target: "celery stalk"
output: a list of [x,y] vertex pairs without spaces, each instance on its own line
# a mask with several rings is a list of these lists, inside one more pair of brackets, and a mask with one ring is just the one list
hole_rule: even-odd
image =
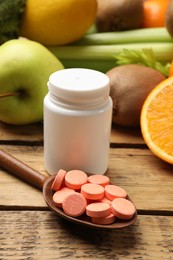
[[81,65],[80,63],[81,67],[83,63],[83,60],[91,60],[93,59],[105,61],[103,60],[111,60],[116,57],[119,53],[125,49],[131,50],[152,49],[155,59],[162,62],[169,62],[173,60],[173,42],[167,43],[169,42],[163,43],[157,42],[159,43],[138,43],[128,44],[106,45],[97,45],[91,46],[93,45],[83,46],[74,46],[70,45],[62,46],[47,46],[48,49],[58,58],[62,61],[66,59],[70,60],[70,59],[74,61],[74,67],[75,65],[75,60],[81,60]]
[[167,30],[165,26],[160,28],[144,28],[133,30],[124,31],[112,32],[107,32],[97,33],[87,34],[74,44],[75,45],[109,45],[116,44],[135,43],[156,42],[172,42],[173,40]]
[[[73,45],[59,46],[51,46],[47,47],[63,64],[67,68],[77,67],[94,69],[102,72],[106,72],[112,68],[119,65],[132,63],[139,63],[153,68],[160,71],[163,75],[167,76],[169,70],[170,64],[173,59],[173,42],[159,42],[155,43],[151,42],[147,42],[143,43],[120,44],[108,45],[85,45],[77,46]],[[125,52],[123,51],[128,50]]]
[[112,68],[116,66],[116,62],[115,59],[101,60],[97,60],[93,58],[94,59],[87,60],[89,59],[82,59],[84,60],[78,59],[62,59],[63,64],[65,68],[75,68],[73,67],[80,68],[85,68],[89,69],[98,70],[101,72],[105,73],[106,72]]

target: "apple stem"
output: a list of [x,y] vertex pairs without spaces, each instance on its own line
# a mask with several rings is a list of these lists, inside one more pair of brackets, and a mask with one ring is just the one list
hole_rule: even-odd
[[12,96],[16,96],[20,94],[18,93],[2,93],[1,95],[0,93],[0,98],[8,97]]

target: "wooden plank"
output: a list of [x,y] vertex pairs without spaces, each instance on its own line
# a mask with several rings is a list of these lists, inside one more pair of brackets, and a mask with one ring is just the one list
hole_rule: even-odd
[[111,143],[126,144],[145,144],[145,143],[142,137],[141,133],[140,128],[136,128],[122,127],[115,125],[112,126],[111,137],[110,141]]
[[20,208],[25,208],[29,209],[34,208],[47,208],[47,204],[45,202],[43,197],[42,192],[33,187],[32,187],[26,183],[25,183],[13,176],[3,171],[0,171],[0,209],[13,208],[15,209]]
[[62,259],[88,259],[92,260],[101,259],[139,259],[152,260],[161,259],[165,260],[172,259],[173,255],[173,228],[173,218],[169,216],[139,216],[136,223],[134,225],[127,228],[114,230],[95,230],[76,225],[61,219],[52,212],[46,211],[1,211],[0,218],[0,259],[6,260],[31,259],[53,260]]
[[[163,214],[172,214],[173,210],[173,205],[172,201],[173,195],[173,177],[172,166],[164,162],[155,156],[147,149],[127,149],[117,148],[115,149],[110,149],[109,169],[106,175],[110,176],[112,182],[126,189],[128,193],[133,200],[138,210],[162,211]],[[19,205],[25,207],[44,207],[43,200],[41,194],[28,185],[23,183],[1,170],[0,173],[0,203],[1,207],[6,205],[7,206]],[[43,158],[43,147],[33,146],[1,146],[0,147],[37,170],[46,175]]]
[[[0,123],[0,138],[1,142],[4,141],[26,141],[30,142],[30,141],[34,142],[43,141],[43,126],[40,122],[40,124],[36,124],[23,126],[16,126]],[[131,128],[121,127],[113,125],[112,128],[111,136],[110,141],[112,143],[125,143],[136,144],[141,143],[143,144],[144,142],[141,136],[140,129],[136,128]]]
[[43,140],[43,125],[42,123],[27,125],[20,126],[16,125],[12,125],[4,124],[0,122],[0,140],[3,141],[38,141],[42,142]]
[[[0,169],[0,202],[1,208],[8,207],[12,207],[17,208],[15,207],[31,208],[35,207],[48,208],[42,196],[42,192],[18,179],[5,171]],[[31,167],[38,171],[42,174],[49,177],[44,168],[43,155],[43,147],[35,146],[0,146],[0,148],[4,150],[17,158]]]
[[148,210],[155,211],[159,210],[164,211],[173,211],[173,205],[172,201],[173,195],[173,166],[163,161],[151,153],[151,151],[147,149],[110,149],[110,154],[109,169],[108,174],[115,184],[116,183],[125,188],[130,196],[133,198],[135,204],[139,210]]

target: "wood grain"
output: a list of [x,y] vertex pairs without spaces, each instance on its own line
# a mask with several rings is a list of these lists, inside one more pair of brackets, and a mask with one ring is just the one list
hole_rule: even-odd
[[0,223],[4,225],[0,225],[0,259],[6,260],[17,259],[17,260],[22,259],[51,260],[56,259],[86,259],[90,260],[97,259],[146,259],[144,260],[159,259],[168,260],[172,259],[173,253],[173,228],[173,218],[169,216],[140,216],[135,224],[127,228],[109,231],[87,229],[62,220],[53,213],[48,211],[1,211],[0,218]]
[[[138,210],[143,211],[147,210],[156,212],[161,211],[161,214],[173,214],[173,205],[172,201],[173,195],[173,166],[162,161],[155,156],[147,149],[140,149],[134,148],[127,149],[117,148],[115,149],[110,149],[109,169],[107,174],[111,179],[112,182],[126,189],[127,192],[134,202]],[[0,172],[3,181],[0,182],[0,192],[1,190],[0,203],[1,206],[13,206],[15,201],[15,206],[34,207],[44,207],[42,196],[37,190],[24,183],[2,170]],[[43,147],[31,146],[2,146],[0,147],[14,156],[43,174],[48,176],[44,168],[43,151]],[[7,193],[8,189],[10,193]]]
[[0,139],[1,143],[5,141],[10,141],[14,143],[23,141],[26,142],[42,142],[43,140],[43,124],[41,123],[34,124],[28,125],[10,125],[0,122]]
[[[173,259],[173,205],[172,201],[173,195],[173,166],[166,163],[152,154],[145,144],[143,140],[139,129],[130,129],[113,126],[111,136],[111,147],[109,153],[109,168],[106,174],[110,177],[112,182],[126,189],[136,206],[138,211],[138,218],[134,225],[127,228],[114,230],[94,230],[75,225],[70,222],[63,220],[48,209],[41,192],[18,179],[0,168],[0,260],[29,260],[86,259],[90,260],[103,259],[128,260],[132,259],[136,260],[167,260]],[[3,149],[22,161],[35,169],[45,176],[49,176],[44,167],[43,144],[43,133],[42,124],[36,124],[28,126],[12,126],[0,124],[0,149]]]
[[[0,122],[0,141],[1,143],[6,141],[14,143],[19,142],[39,142],[43,142],[43,126],[41,123],[29,125],[17,126],[4,124]],[[113,124],[110,140],[111,143],[126,144],[144,144],[144,142],[140,132],[140,129],[136,128],[133,128],[121,127]]]

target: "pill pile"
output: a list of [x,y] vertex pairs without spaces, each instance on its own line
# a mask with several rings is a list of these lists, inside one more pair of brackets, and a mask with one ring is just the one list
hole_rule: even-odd
[[72,170],[67,172],[61,168],[56,175],[51,187],[51,190],[54,191],[53,196],[53,201],[56,206],[63,209],[66,214],[72,217],[78,217],[85,214],[89,217],[92,223],[104,225],[111,224],[116,221],[116,219],[128,220],[128,219],[132,218],[136,210],[133,203],[127,199],[127,193],[124,189],[119,186],[111,184],[108,176],[102,175],[97,174],[88,176],[85,172],[78,170]]

